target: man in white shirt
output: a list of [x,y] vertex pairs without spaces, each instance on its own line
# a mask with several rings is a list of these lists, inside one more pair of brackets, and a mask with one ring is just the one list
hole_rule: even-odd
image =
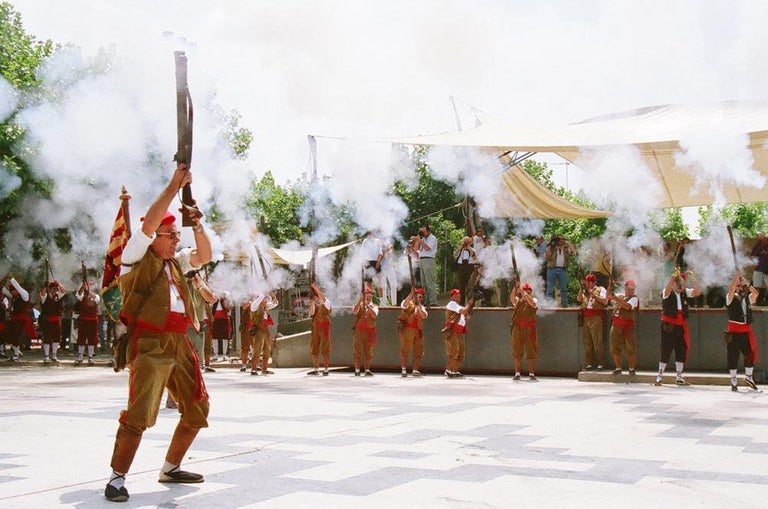
[[[167,388],[179,405],[180,419],[173,436],[158,481],[164,483],[203,483],[202,475],[181,470],[179,465],[200,429],[208,426],[207,417],[209,409],[208,396],[196,356],[186,333],[190,324],[197,325],[198,321],[190,295],[190,289],[181,268],[180,258],[186,255],[177,252],[180,234],[175,224],[175,217],[167,211],[171,202],[182,187],[192,181],[191,173],[184,164],[179,163],[170,181],[146,213],[140,230],[133,235],[123,251],[122,262],[132,267],[120,276],[120,286],[123,299],[120,317],[130,328],[127,356],[131,371],[129,397],[126,410],[121,412],[111,463],[112,470],[104,495],[110,501],[123,502],[130,498],[124,483],[145,429],[155,424],[163,392]],[[199,267],[211,260],[211,246],[198,212],[193,210],[195,248],[187,253],[191,267]]]
[[465,349],[465,335],[467,331],[467,327],[468,315],[470,311],[470,306],[463,307],[459,302],[461,294],[460,290],[453,288],[450,293],[450,300],[446,306],[445,319],[445,324],[443,330],[446,348],[447,360],[445,375],[449,378],[463,378],[464,376],[459,370],[464,359]]
[[[661,319],[662,323],[661,332],[659,369],[655,383],[656,387],[662,385],[664,371],[674,350],[676,365],[676,384],[680,386],[689,386],[683,375],[684,366],[690,346],[690,341],[687,322],[690,304],[688,300],[701,295],[701,289],[692,272],[682,273],[678,267],[672,275],[662,292],[662,312]],[[692,281],[692,289],[686,286],[686,280]]]
[[421,277],[421,284],[425,291],[424,301],[427,306],[433,306],[437,304],[437,297],[435,277],[435,257],[437,253],[438,243],[436,237],[431,232],[429,224],[421,227],[419,231],[420,237],[418,244],[419,260],[419,266]]

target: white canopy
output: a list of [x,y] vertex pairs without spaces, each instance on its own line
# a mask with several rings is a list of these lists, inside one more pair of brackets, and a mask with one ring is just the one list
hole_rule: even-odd
[[[438,145],[480,147],[500,154],[510,152],[538,152],[555,153],[589,172],[594,159],[584,154],[625,147],[634,147],[639,157],[658,181],[664,193],[655,205],[659,207],[680,207],[712,204],[716,198],[709,186],[696,186],[696,177],[701,168],[687,156],[690,152],[691,140],[695,140],[700,148],[702,140],[712,140],[710,150],[718,151],[718,141],[723,140],[724,151],[738,148],[742,154],[750,154],[753,160],[752,167],[760,176],[755,182],[756,186],[736,185],[727,179],[719,180],[719,190],[728,203],[768,201],[768,192],[764,183],[768,175],[768,104],[753,102],[724,102],[699,104],[654,106],[590,119],[558,128],[546,129],[513,128],[488,123],[466,131],[391,140],[397,143],[420,145]],[[620,179],[622,168],[616,168],[616,176]],[[734,148],[733,139],[742,145]],[[513,167],[506,172],[519,171]]]
[[[274,262],[278,264],[299,265],[305,266],[312,260],[312,249],[293,250],[276,248],[271,248]],[[356,242],[356,240],[345,244],[330,247],[318,248],[317,253],[318,259],[347,247]]]

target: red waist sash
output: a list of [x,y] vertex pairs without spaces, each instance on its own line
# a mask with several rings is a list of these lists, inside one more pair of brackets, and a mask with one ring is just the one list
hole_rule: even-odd
[[675,318],[672,318],[662,314],[661,321],[682,327],[683,331],[683,337],[686,349],[686,352],[688,352],[690,346],[690,342],[689,333],[687,322],[684,317],[682,311],[678,311],[678,312]]
[[537,323],[535,319],[531,319],[519,318],[514,321],[515,326],[534,330],[536,329],[536,325]]
[[634,320],[627,319],[623,318],[617,316],[613,318],[612,323],[613,326],[623,330],[624,331],[628,330],[633,328],[635,323]]
[[754,332],[750,324],[743,324],[729,321],[727,327],[727,331],[733,333],[746,333],[748,337],[753,358],[753,362],[756,363],[758,362],[758,353],[756,339]]

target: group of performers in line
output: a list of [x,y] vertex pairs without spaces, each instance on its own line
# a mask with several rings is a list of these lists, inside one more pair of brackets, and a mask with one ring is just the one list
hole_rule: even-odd
[[[635,324],[640,305],[634,280],[624,281],[624,292],[614,293],[614,289],[598,285],[596,275],[588,274],[582,282],[577,298],[580,305],[580,321],[584,351],[584,371],[603,370],[605,319],[610,319],[609,345],[614,367],[612,374],[620,375],[624,372],[622,359],[626,357],[629,376],[636,375],[637,351]],[[701,295],[701,288],[692,271],[674,270],[662,292],[660,355],[655,385],[662,385],[665,371],[673,352],[675,357],[676,386],[688,386],[683,370],[690,346],[687,320],[690,307],[689,300]],[[743,357],[746,387],[756,390],[753,373],[758,357],[757,341],[752,326],[752,310],[759,293],[738,270],[729,287],[726,298],[728,318],[725,337],[732,392],[738,390],[737,369],[739,358]],[[536,364],[539,348],[536,317],[538,301],[530,284],[517,281],[508,299],[512,308],[510,341],[515,372],[513,380],[521,380],[523,359],[527,362],[528,380],[536,381]],[[408,362],[412,359],[410,376],[421,377],[420,364],[424,354],[423,323],[429,313],[423,301],[423,289],[414,287],[401,304],[397,327],[400,343],[401,376],[408,377]],[[465,305],[460,304],[461,291],[453,289],[445,309],[443,333],[447,360],[444,374],[449,378],[462,378],[461,367],[464,357],[465,338],[473,304],[472,296]],[[372,298],[373,291],[367,286],[354,308],[353,347],[355,376],[373,376],[370,367],[377,339],[376,322],[379,310]],[[312,329],[310,352],[313,363],[312,375],[320,374],[319,355],[323,356],[323,375],[327,375],[330,350],[330,302],[317,285],[313,283],[310,310]]]
[[[19,284],[14,277],[9,277],[3,286],[0,298],[0,356],[11,362],[19,362],[21,355],[21,344],[24,337],[34,339],[38,337],[31,314],[32,306],[29,292]],[[39,330],[41,338],[44,364],[59,364],[58,352],[62,338],[62,318],[66,288],[57,281],[53,280],[44,284],[40,291],[40,314],[38,318]],[[94,365],[95,350],[99,343],[99,309],[100,297],[95,291],[94,281],[84,281],[76,293],[75,311],[78,315],[77,353],[75,364],[84,364],[86,352],[88,365]],[[12,348],[10,358],[5,352],[6,343]]]
[[[584,371],[603,370],[604,350],[604,321],[610,312],[609,348],[614,365],[613,374],[623,374],[622,356],[626,356],[628,375],[634,375],[637,362],[635,319],[640,306],[634,280],[626,280],[622,294],[599,285],[595,275],[587,274],[577,294],[584,352]],[[691,300],[702,294],[694,273],[675,270],[662,291],[660,355],[656,385],[662,385],[664,373],[673,353],[675,358],[676,385],[685,386],[684,367],[690,346],[687,321]],[[744,360],[746,386],[756,389],[753,373],[758,353],[752,322],[752,308],[759,293],[739,271],[729,287],[726,298],[728,320],[725,336],[732,390],[738,390],[736,371],[740,355]],[[268,329],[274,322],[269,312],[278,305],[277,295],[256,293],[241,305],[241,372],[271,374],[269,363],[274,343]],[[517,281],[508,299],[512,309],[510,340],[516,380],[521,380],[523,358],[527,361],[528,380],[534,380],[539,346],[536,328],[537,299],[530,284]],[[221,360],[227,352],[227,341],[232,335],[231,316],[232,304],[223,292],[216,295],[195,272],[190,281],[197,293],[204,296],[200,311],[213,330],[192,339],[203,369],[212,373],[211,354]],[[424,352],[423,321],[428,317],[423,288],[414,287],[402,302],[397,327],[400,343],[401,375],[406,378],[410,359],[411,376],[421,377],[420,366]],[[37,337],[30,315],[30,294],[12,277],[1,289],[4,295],[0,303],[0,340],[12,347],[11,362],[19,361],[22,336]],[[371,364],[377,339],[376,322],[379,310],[374,301],[371,286],[365,286],[365,290],[354,306],[353,353],[355,376],[373,376]],[[331,350],[330,329],[331,302],[315,282],[310,285],[309,315],[312,319],[310,354],[313,366],[308,375],[328,376]],[[68,290],[55,279],[40,289],[40,328],[44,364],[58,364],[58,351],[62,335],[63,299]],[[444,336],[447,361],[444,374],[450,378],[463,378],[460,368],[464,358],[464,340],[473,303],[471,296],[465,305],[460,304],[462,292],[453,288],[445,312]],[[94,282],[81,284],[77,292],[78,331],[76,364],[94,364],[95,349],[99,342],[98,327],[99,296],[94,290]],[[4,344],[0,344],[0,354],[4,355]]]

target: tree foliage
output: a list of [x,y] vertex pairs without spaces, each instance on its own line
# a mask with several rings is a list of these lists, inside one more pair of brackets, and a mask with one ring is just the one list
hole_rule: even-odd
[[712,219],[717,215],[723,218],[726,222],[732,226],[735,233],[742,238],[755,238],[759,232],[764,232],[768,231],[768,202],[760,202],[756,203],[748,203],[728,205],[719,210],[711,206],[703,207],[699,208],[699,228],[704,236],[709,231]]
[[274,244],[279,245],[293,239],[301,239],[303,234],[297,212],[303,203],[305,196],[294,187],[284,187],[277,184],[271,172],[267,171],[262,178],[252,183],[250,195],[245,204],[257,222],[262,217],[266,219],[261,226],[262,232],[269,237]]
[[[19,206],[27,195],[34,194],[45,197],[50,196],[51,184],[36,177],[20,153],[20,144],[24,136],[24,131],[15,121],[16,112],[0,122],[0,255],[5,255],[5,245],[4,240],[9,222],[19,215]],[[54,45],[50,40],[40,41],[25,32],[20,15],[9,2],[1,2],[0,7],[0,74],[13,88],[21,98],[31,95],[40,85],[36,72],[41,63],[54,49]],[[32,236],[36,232],[29,232]]]

